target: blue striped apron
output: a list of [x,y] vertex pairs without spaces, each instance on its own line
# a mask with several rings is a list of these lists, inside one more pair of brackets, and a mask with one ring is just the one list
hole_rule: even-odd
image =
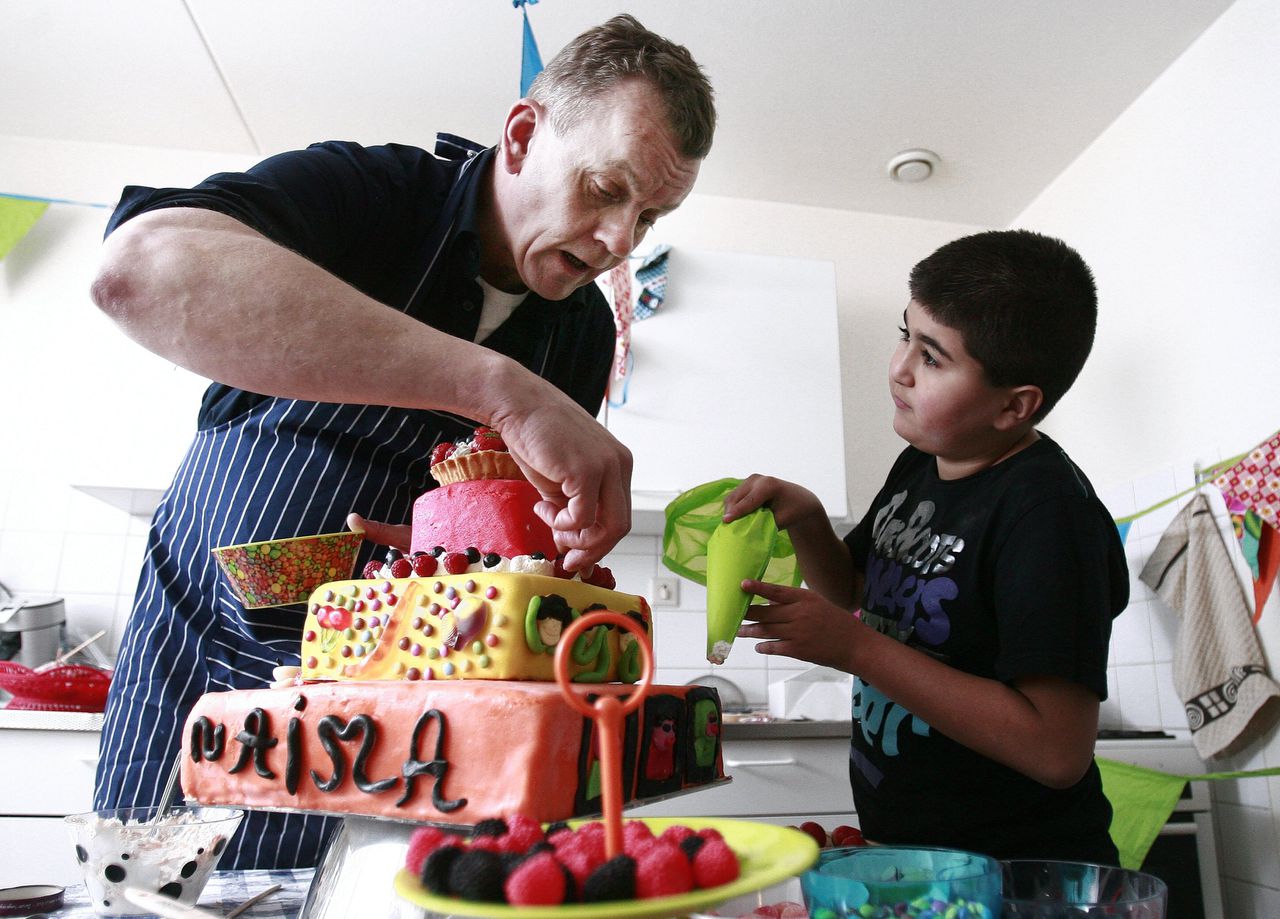
[[[235,419],[197,433],[153,519],[134,607],[121,642],[105,718],[95,792],[95,808],[154,805],[183,746],[181,728],[191,705],[205,692],[262,687],[271,681],[274,666],[298,664],[304,607],[244,610],[221,577],[209,551],[215,547],[279,537],[340,531],[351,510],[375,520],[407,521],[413,500],[430,485],[429,456],[436,441],[461,437],[473,423],[444,413],[270,398]],[[279,868],[311,865],[336,820],[315,815],[291,815],[250,811],[220,863],[220,869]],[[450,237],[451,225],[438,228],[427,249],[435,253],[425,270],[428,276]],[[548,342],[534,371],[540,373],[553,346]],[[358,562],[362,566],[375,548],[366,544]]]

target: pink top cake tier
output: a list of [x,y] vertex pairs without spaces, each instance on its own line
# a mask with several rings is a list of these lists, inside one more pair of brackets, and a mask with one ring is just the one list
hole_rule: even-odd
[[493,553],[509,559],[539,553],[548,560],[556,559],[557,551],[551,530],[534,512],[533,507],[542,497],[528,481],[521,479],[477,479],[443,485],[422,495],[414,504],[411,545],[411,552],[430,552],[435,546],[443,546],[446,552],[463,552],[473,547],[483,555]]

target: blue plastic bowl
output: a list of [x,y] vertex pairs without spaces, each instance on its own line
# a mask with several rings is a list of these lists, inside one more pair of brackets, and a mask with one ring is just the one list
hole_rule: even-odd
[[832,849],[821,852],[817,866],[801,875],[801,889],[812,919],[880,919],[884,917],[923,919],[999,919],[1001,912],[1001,864],[991,857],[974,853],[939,848],[876,846]]

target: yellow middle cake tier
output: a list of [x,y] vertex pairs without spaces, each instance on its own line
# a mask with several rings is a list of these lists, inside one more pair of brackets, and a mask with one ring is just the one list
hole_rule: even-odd
[[[561,633],[576,617],[601,608],[633,617],[652,641],[652,615],[644,598],[568,579],[533,574],[477,572],[435,577],[338,581],[323,585],[312,594],[302,639],[302,680],[430,680],[434,679],[555,680],[553,658]],[[570,677],[576,682],[634,682],[640,677],[641,659],[633,632],[602,625],[581,634],[570,651]]]

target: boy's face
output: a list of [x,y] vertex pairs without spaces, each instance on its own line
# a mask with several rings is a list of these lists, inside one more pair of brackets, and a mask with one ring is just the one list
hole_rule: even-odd
[[912,299],[904,313],[904,333],[890,364],[890,388],[895,407],[893,425],[896,433],[917,448],[938,458],[939,474],[948,479],[969,474],[997,461],[1009,447],[1004,411],[1010,397],[1010,389],[989,385],[983,367],[968,353],[960,332],[933,319],[921,305]]

